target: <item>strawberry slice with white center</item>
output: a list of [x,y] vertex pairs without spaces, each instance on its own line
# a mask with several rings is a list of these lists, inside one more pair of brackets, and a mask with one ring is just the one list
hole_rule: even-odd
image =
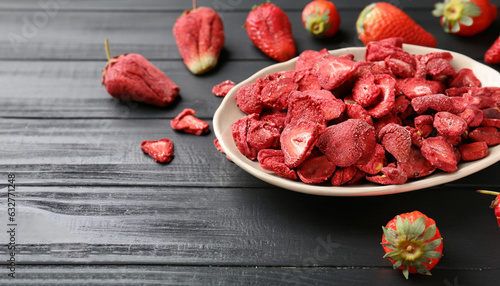
[[298,121],[293,121],[285,126],[280,138],[281,146],[281,150],[283,151],[286,165],[291,168],[298,166],[311,152],[317,140],[319,128],[318,124],[312,121],[299,119]]

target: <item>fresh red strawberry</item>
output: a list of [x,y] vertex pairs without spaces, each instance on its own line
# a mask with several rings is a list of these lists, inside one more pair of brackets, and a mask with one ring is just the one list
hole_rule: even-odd
[[440,18],[441,25],[443,26],[445,32],[463,36],[471,36],[480,33],[490,26],[497,16],[497,7],[489,2],[489,0],[445,0],[444,3],[436,3],[435,8],[432,12],[433,15]]
[[487,51],[484,56],[484,60],[486,63],[493,64],[500,64],[500,35]]
[[286,61],[296,56],[296,49],[292,33],[291,24],[287,16],[281,8],[271,3],[268,2],[261,5],[253,7],[246,19],[245,27],[250,40],[263,52],[270,57],[279,62]]
[[494,209],[494,212],[496,216],[499,227],[500,227],[500,194],[499,192],[495,192],[483,190],[480,190],[477,192],[485,194],[495,195],[496,197],[491,203],[490,208]]
[[437,264],[442,255],[443,246],[441,234],[436,226],[435,221],[418,211],[414,211],[396,216],[383,227],[382,245],[386,253],[383,258],[388,258],[393,263],[394,269],[401,269],[404,276],[408,279],[410,273],[417,273],[430,275],[429,271]]
[[173,33],[178,49],[185,64],[190,71],[194,74],[201,74],[210,70],[216,66],[222,48],[224,44],[225,38],[223,23],[219,15],[213,9],[205,7],[196,7],[196,1],[193,1],[193,9],[185,11],[176,21],[173,28]]
[[302,12],[302,22],[304,26],[309,32],[318,37],[330,37],[336,34],[338,30],[340,25],[341,19],[334,3],[324,0],[314,0],[305,6]]
[[143,141],[140,146],[142,151],[150,156],[157,162],[163,163],[167,163],[171,161],[173,156],[174,151],[174,147],[173,142],[169,139],[164,138],[156,141]]

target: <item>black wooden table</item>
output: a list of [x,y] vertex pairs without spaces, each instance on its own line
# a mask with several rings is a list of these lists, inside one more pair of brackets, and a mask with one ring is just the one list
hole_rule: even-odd
[[[422,190],[392,195],[368,197],[322,197],[287,191],[260,181],[227,160],[213,145],[214,133],[198,136],[172,131],[169,121],[185,108],[196,109],[196,116],[212,124],[212,117],[222,99],[211,94],[212,86],[227,79],[239,82],[260,69],[274,63],[251,44],[242,26],[251,6],[261,2],[236,0],[199,0],[197,5],[212,7],[219,12],[225,24],[226,42],[217,68],[206,75],[191,75],[182,62],[172,35],[173,24],[182,11],[190,8],[192,1],[132,0],[47,0],[13,1],[2,0],[0,7],[0,285],[158,285],[164,284],[205,285],[497,285],[500,274],[500,232],[489,204],[493,197],[477,194],[476,189],[500,190],[500,163],[455,182]],[[408,281],[383,257],[381,226],[398,214],[418,209],[436,220],[444,239],[444,256],[430,276],[412,275]],[[101,72],[106,63],[104,39],[109,38],[112,54],[139,53],[146,57],[181,87],[181,99],[175,105],[164,108],[119,101],[109,96],[101,84]],[[356,36],[355,21],[362,8],[371,2],[367,0],[336,1],[342,20],[340,32],[331,39],[313,39],[301,25],[301,10],[308,1],[274,0],[290,17],[298,51],[363,46]],[[467,38],[446,34],[431,13],[435,1],[388,1],[401,8],[438,39],[438,48],[456,51],[482,62],[483,54],[500,33],[500,19],[482,34]],[[170,164],[157,164],[139,149],[140,141],[169,138],[175,143],[175,157]],[[7,203],[9,173],[15,177],[15,226],[10,226]],[[10,232],[15,227],[15,278],[11,277]]]

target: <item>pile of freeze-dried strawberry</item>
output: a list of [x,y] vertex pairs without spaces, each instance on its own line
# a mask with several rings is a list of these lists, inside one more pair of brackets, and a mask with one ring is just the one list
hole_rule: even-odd
[[279,176],[312,184],[329,182],[333,185],[353,184],[365,179],[380,184],[402,184],[409,180],[429,175],[438,169],[445,172],[455,172],[459,162],[480,159],[488,155],[488,146],[500,144],[500,87],[481,87],[481,83],[470,69],[455,70],[450,63],[452,56],[449,52],[439,52],[422,55],[414,55],[404,51],[401,38],[393,38],[367,44],[365,60],[355,62],[353,55],[332,56],[325,49],[320,51],[305,51],[300,54],[294,70],[272,74],[243,86],[237,91],[236,100],[240,109],[248,115],[232,124],[232,135],[240,152],[251,160],[258,160],[262,168],[275,172]]

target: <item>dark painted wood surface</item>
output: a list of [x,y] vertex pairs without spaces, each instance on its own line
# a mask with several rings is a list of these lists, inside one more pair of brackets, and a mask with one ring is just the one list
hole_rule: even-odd
[[[191,1],[132,0],[78,1],[1,1],[0,7],[0,196],[0,285],[159,285],[163,284],[210,285],[496,285],[500,275],[498,243],[500,232],[489,204],[492,198],[475,193],[478,188],[500,190],[499,163],[463,179],[440,186],[396,195],[372,197],[320,197],[290,192],[259,181],[230,162],[215,149],[213,129],[208,135],[197,136],[175,132],[170,127],[170,120],[186,107],[192,108],[212,126],[212,116],[222,100],[210,94],[212,86],[226,79],[241,81],[260,69],[274,63],[253,46],[241,26],[254,1],[224,0],[198,0],[198,4],[216,8],[225,22],[226,43],[218,67],[207,75],[195,76],[189,73],[180,59],[171,31],[177,16],[191,6]],[[430,277],[412,275],[408,281],[385,260],[380,246],[381,226],[397,214],[419,209],[436,220],[444,238],[445,255]],[[109,38],[112,54],[131,52],[143,54],[181,86],[181,99],[167,109],[117,101],[107,94],[100,82],[101,72],[105,64],[104,38]],[[435,1],[389,1],[404,10],[438,39],[438,47],[462,53],[480,61],[485,51],[500,33],[500,20],[496,20],[486,32],[473,37],[463,38],[445,34],[430,13]],[[336,1],[343,22],[340,31],[333,39],[313,39],[300,25],[300,12],[307,1],[276,1],[290,16],[298,50],[362,46],[355,33],[354,23],[361,9],[372,1]],[[9,172],[16,175],[16,260],[16,279],[8,278],[7,184]],[[138,149],[141,140],[154,140],[165,136],[175,143],[175,158],[169,165],[157,164]],[[40,22],[31,30],[25,25],[34,19]],[[12,41],[13,35],[22,36],[22,42]],[[48,8],[47,3],[59,3]]]

